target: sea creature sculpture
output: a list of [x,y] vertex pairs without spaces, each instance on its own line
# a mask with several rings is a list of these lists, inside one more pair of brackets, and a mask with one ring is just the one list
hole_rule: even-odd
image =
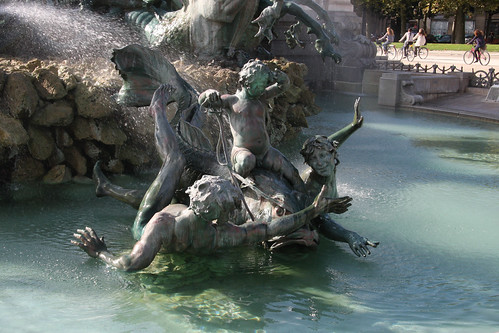
[[283,4],[283,0],[275,0],[272,6],[269,6],[263,9],[259,16],[254,20],[250,23],[258,24],[259,28],[258,33],[253,37],[257,38],[265,36],[270,43],[273,39],[273,35],[272,28],[273,26],[280,16],[280,14]]
[[[165,6],[158,8],[137,9],[126,14],[127,20],[143,31],[151,46],[156,47],[172,47],[177,50],[191,53],[202,59],[212,59],[219,56],[233,57],[238,49],[247,53],[255,53],[264,38],[273,40],[272,27],[281,17],[287,14],[295,16],[301,23],[307,27],[307,33],[316,35],[314,45],[323,58],[330,57],[337,63],[341,62],[341,57],[335,50],[332,44],[338,44],[339,39],[328,16],[326,11],[311,0],[278,0],[274,2],[270,0],[240,0],[208,1],[194,0],[183,3],[182,9],[177,6]],[[314,11],[322,22],[312,18],[300,5],[308,7]],[[255,33],[252,23],[258,23],[259,31]],[[166,11],[163,7],[170,7],[177,10]]]
[[306,43],[301,40],[300,41],[299,35],[301,28],[301,24],[299,20],[298,22],[290,26],[288,30],[285,31],[286,44],[287,44],[289,48],[294,49],[297,45],[303,48],[305,47]]
[[[124,270],[131,271],[143,269],[149,265],[161,248],[168,252],[206,253],[217,249],[267,241],[276,236],[283,236],[300,228],[319,215],[329,212],[344,213],[350,205],[351,197],[335,198],[328,198],[324,195],[327,191],[325,186],[312,204],[294,213],[285,214],[282,208],[276,215],[263,213],[269,202],[255,201],[263,214],[256,215],[254,221],[241,219],[241,215],[233,213],[241,210],[240,201],[244,199],[237,190],[237,185],[219,176],[204,176],[188,188],[186,192],[190,196],[189,205],[170,203],[187,161],[182,155],[171,127],[165,122],[166,106],[171,97],[172,87],[168,85],[161,85],[154,94],[151,104],[151,112],[155,115],[157,124],[156,138],[158,149],[161,149],[164,163],[156,179],[144,196],[132,230],[137,241],[130,254],[116,257],[108,250],[103,238],[99,238],[94,230],[88,227],[78,230],[74,235],[76,239],[72,243],[78,246],[91,256],[102,260],[108,264]],[[153,209],[155,214],[148,218]]]
[[[185,94],[176,92],[175,89],[187,89],[185,85],[177,85],[163,84],[155,91],[149,109],[156,119],[155,133],[158,152],[163,160],[163,164],[156,178],[142,198],[132,230],[135,238],[139,241],[137,251],[142,251],[144,245],[142,238],[149,234],[148,225],[162,224],[176,224],[175,220],[182,212],[193,208],[189,206],[191,190],[185,190],[204,175],[211,175],[232,181],[233,186],[240,186],[240,200],[246,204],[230,213],[220,205],[214,208],[210,206],[204,210],[207,215],[200,214],[201,219],[228,221],[235,226],[257,223],[262,228],[275,230],[270,233],[266,232],[249,242],[240,240],[239,232],[232,236],[225,236],[224,246],[232,246],[263,241],[272,250],[291,244],[298,244],[316,248],[319,240],[319,231],[328,238],[348,243],[355,254],[365,256],[370,253],[368,246],[376,247],[378,243],[370,241],[354,232],[345,229],[332,220],[325,210],[320,211],[310,207],[316,187],[306,178],[306,184],[311,190],[299,193],[286,178],[271,170],[256,166],[246,178],[239,175],[222,163],[199,127],[193,125],[181,116],[175,131],[166,118],[166,104],[176,101],[173,96],[185,96]],[[92,256],[97,256],[109,263],[118,263],[110,254],[98,254],[105,251],[105,246],[91,229],[82,229],[74,236],[80,241],[75,243]],[[97,192],[100,196],[108,195],[137,206],[137,199],[130,200],[137,193],[120,188],[110,183],[99,169],[97,164],[93,172],[98,183]],[[331,136],[331,140],[343,142],[362,125],[363,118],[359,114],[357,101],[353,122]],[[329,154],[334,167],[329,169],[320,197],[326,194],[332,198],[337,196],[335,181],[335,154]],[[291,214],[300,214],[306,216],[305,221],[281,228],[273,229],[273,223]],[[329,202],[326,206],[335,213],[341,213],[347,210],[352,198],[344,197]],[[197,250],[198,243],[191,237],[188,245],[175,245],[173,251]],[[318,167],[321,163],[314,163],[308,158],[306,159],[314,171],[320,174],[326,172],[326,167]],[[187,230],[196,231],[189,221]],[[204,226],[199,228],[210,234],[204,222]],[[200,108],[192,108],[195,113],[202,112]],[[165,214],[169,223],[160,218]],[[181,207],[171,203],[173,198]],[[315,214],[304,213],[313,209]],[[308,155],[312,156],[315,152],[309,151]],[[170,236],[165,236],[167,244]],[[224,152],[227,161],[227,148]],[[140,265],[130,269],[139,269]],[[215,212],[209,213],[212,208]]]

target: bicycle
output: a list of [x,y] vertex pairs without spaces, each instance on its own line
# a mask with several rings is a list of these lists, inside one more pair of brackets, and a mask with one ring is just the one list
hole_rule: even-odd
[[[478,51],[478,59],[481,65],[488,65],[490,61],[490,55],[486,50],[480,49]],[[466,51],[463,56],[463,59],[466,64],[471,65],[475,60],[474,52],[475,48],[474,45],[471,50]]]
[[387,53],[384,52],[382,45],[380,41],[376,41],[375,43],[377,46],[377,55],[381,56],[382,55],[386,55],[388,59],[392,60],[396,60],[399,56],[400,54],[395,45],[391,44],[387,46]]
[[408,49],[407,52],[407,60],[410,62],[414,60],[417,55],[420,59],[426,59],[428,56],[429,52],[428,48],[427,48],[423,46],[415,47],[414,44],[411,44]]

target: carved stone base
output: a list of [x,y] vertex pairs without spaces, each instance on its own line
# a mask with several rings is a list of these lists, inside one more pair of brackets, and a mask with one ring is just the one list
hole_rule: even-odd
[[357,93],[361,93],[362,91],[363,69],[358,67],[344,66],[335,66],[333,76],[334,74],[334,89],[339,91]]
[[401,83],[401,88],[400,93],[401,91],[400,101],[402,105],[408,105],[421,104],[423,101],[423,96],[419,95],[414,92],[414,82],[411,78],[411,80],[402,80]]
[[499,85],[495,85],[490,88],[486,98],[487,101],[499,102]]
[[457,75],[453,74],[443,75],[435,74],[392,72],[384,72],[379,80],[378,99],[380,105],[392,106],[407,105],[412,105],[416,103],[420,103],[444,96],[460,93],[464,92],[464,88],[469,80],[468,75]]

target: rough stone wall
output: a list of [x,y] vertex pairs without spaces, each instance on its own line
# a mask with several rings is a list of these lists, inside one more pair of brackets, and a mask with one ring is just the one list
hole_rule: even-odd
[[[48,183],[60,183],[70,181],[89,181],[96,161],[101,160],[103,170],[113,173],[135,172],[143,168],[159,166],[160,162],[154,143],[154,120],[146,108],[128,108],[118,105],[112,96],[119,91],[122,81],[110,62],[102,68],[95,64],[73,67],[59,63],[38,60],[24,61],[0,58],[0,185],[12,182],[41,181]],[[271,101],[268,123],[269,134],[274,145],[293,135],[307,125],[306,116],[318,113],[320,109],[315,105],[315,96],[303,82],[307,69],[305,65],[281,59],[266,62],[273,69],[278,67],[290,77],[291,86],[284,94]],[[237,86],[239,68],[223,68],[217,65],[184,65],[178,62],[174,64],[181,75],[200,92],[211,87],[225,93],[235,93]],[[208,118],[208,134],[217,140],[218,126],[214,120]],[[166,111],[169,116],[173,116],[175,104]]]
[[[141,115],[141,111],[124,109],[115,103],[111,95],[119,89],[118,81],[105,84],[88,79],[74,68],[38,60],[26,62],[9,59],[0,59],[0,169],[0,183],[40,180],[49,183],[59,183],[72,180],[89,181],[93,166],[97,160],[102,160],[104,169],[109,172],[120,173],[135,168],[150,165],[157,161],[152,132],[154,127],[151,116]],[[138,127],[150,130],[137,130]]]

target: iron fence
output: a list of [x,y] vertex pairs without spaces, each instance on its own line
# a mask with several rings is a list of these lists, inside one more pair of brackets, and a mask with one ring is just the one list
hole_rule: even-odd
[[454,65],[446,67],[445,66],[441,67],[436,64],[430,65],[422,65],[418,63],[414,64],[409,64],[407,65],[397,61],[388,61],[384,62],[377,62],[378,69],[383,70],[395,70],[420,73],[442,74],[455,73],[471,73],[469,84],[470,87],[489,88],[493,85],[499,84],[499,72],[496,72],[494,68],[489,68],[489,71],[482,70],[474,71],[474,69],[470,72],[464,72],[463,67],[458,68]]

